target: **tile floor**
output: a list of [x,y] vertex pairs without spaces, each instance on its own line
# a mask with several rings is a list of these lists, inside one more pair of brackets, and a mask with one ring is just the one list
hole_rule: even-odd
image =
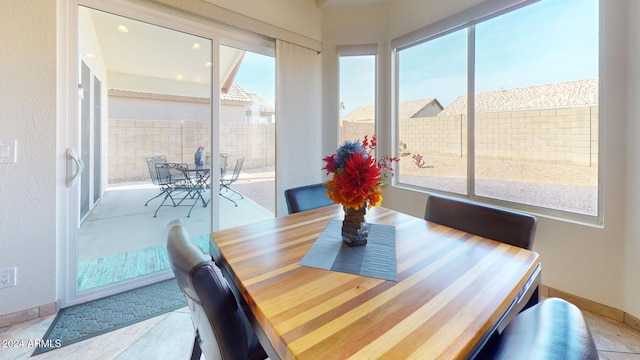
[[[121,360],[130,359],[134,360],[143,359],[189,359],[193,338],[193,329],[188,308],[184,307],[175,311],[117,330],[80,342],[34,356],[33,359],[56,359],[73,360],[96,359],[105,360],[116,359]],[[56,315],[46,317],[0,329],[0,341],[5,339],[25,341],[25,347],[5,348],[0,348],[0,360],[30,359],[35,347],[27,347],[29,340],[41,339]]]
[[[188,309],[186,307],[170,313],[156,317],[140,323],[36,356],[32,359],[62,359],[66,360],[83,359],[119,360],[130,359],[188,359],[191,351],[193,330]],[[592,332],[602,360],[640,360],[640,333],[619,322],[589,312],[583,311]],[[0,340],[17,340],[21,339],[25,341],[40,339],[53,319],[54,315],[0,329]],[[17,347],[15,348],[0,348],[0,360],[29,359],[34,347]]]

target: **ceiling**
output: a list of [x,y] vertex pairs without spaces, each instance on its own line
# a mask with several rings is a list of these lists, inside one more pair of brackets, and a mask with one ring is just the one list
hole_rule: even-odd
[[[205,84],[210,83],[211,59],[211,44],[208,39],[115,15],[95,10],[82,11],[80,16],[90,16],[93,22],[101,54],[92,54],[102,58],[108,71],[162,79],[175,80]],[[222,46],[220,50],[220,68],[221,84],[225,83],[242,57],[244,51]]]
[[317,7],[322,8],[329,8],[350,7],[372,5],[379,4],[388,3],[392,0],[314,0]]
[[[101,54],[83,54],[83,56],[100,56],[104,61],[107,71],[138,75],[155,78],[207,84],[210,82],[211,60],[211,45],[208,40],[199,37],[100,11],[84,8],[80,15],[90,17],[94,27]],[[234,69],[242,59],[244,51],[222,46],[220,50],[220,83],[224,84],[233,81]],[[313,0],[319,8],[330,8],[351,7],[388,3],[392,0]]]

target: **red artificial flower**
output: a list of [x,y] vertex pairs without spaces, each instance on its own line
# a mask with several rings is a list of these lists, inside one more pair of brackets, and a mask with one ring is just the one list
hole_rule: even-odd
[[362,154],[357,154],[353,155],[346,163],[346,167],[343,173],[343,177],[347,183],[345,186],[350,186],[351,190],[364,197],[366,197],[372,189],[378,185],[381,179],[381,174],[380,169],[376,166],[375,159],[371,156],[369,156],[365,159]]
[[326,171],[327,174],[335,172],[337,169],[337,165],[334,159],[335,154],[329,156],[327,156],[322,160],[326,162],[326,165],[321,169]]
[[[370,155],[365,159],[362,153],[356,153],[346,161],[346,167],[341,171],[335,173],[333,177],[328,183],[329,190],[328,193],[331,199],[348,207],[360,208],[366,204],[370,196],[378,191],[378,187],[381,180],[381,174],[380,170],[376,165],[375,159]],[[377,197],[373,197],[374,203],[380,203]]]
[[341,156],[340,167],[336,159],[341,150],[349,145],[353,148],[357,148],[358,143],[346,142],[337,152],[330,156],[326,156],[323,160],[326,164],[322,169],[334,175],[327,182],[327,194],[333,201],[346,207],[358,209],[364,206],[370,207],[381,205],[382,199],[381,189],[384,185],[385,176],[381,170],[393,171],[392,163],[400,160],[386,155],[378,161],[374,158],[374,151],[377,144],[376,135],[370,138],[365,135],[362,145],[361,151],[342,151],[349,156]]

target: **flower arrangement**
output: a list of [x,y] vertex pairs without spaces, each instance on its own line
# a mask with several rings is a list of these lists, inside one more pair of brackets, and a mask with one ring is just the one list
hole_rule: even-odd
[[358,141],[353,142],[347,141],[337,149],[336,153],[326,157],[322,160],[327,164],[322,168],[329,174],[333,173],[332,178],[326,182],[328,196],[336,203],[341,204],[347,208],[359,209],[365,207],[380,206],[382,201],[381,189],[386,185],[387,172],[393,175],[392,163],[400,160],[394,157],[385,156],[378,160],[374,156],[374,151],[377,144],[375,135],[369,139],[367,135],[362,142]]

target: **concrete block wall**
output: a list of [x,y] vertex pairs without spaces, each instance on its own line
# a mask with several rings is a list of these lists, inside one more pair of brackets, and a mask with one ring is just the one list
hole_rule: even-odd
[[210,127],[208,122],[183,120],[182,123],[182,144],[178,149],[181,161],[188,164],[194,164],[195,160],[194,157],[195,153],[200,146],[205,147],[205,154],[211,154],[210,139]]
[[[205,147],[205,153],[211,154],[209,136],[209,122],[186,120],[177,121],[157,120],[121,120],[111,119],[109,123],[108,159],[109,183],[123,182],[144,181],[150,180],[150,176],[146,162],[147,157],[155,155],[165,155],[168,162],[175,162],[193,164],[195,152],[199,146]],[[234,166],[237,158],[244,156],[245,160],[243,170],[270,166],[274,166],[275,130],[275,124],[254,124],[222,123],[220,131],[220,148],[222,153],[227,153],[230,167]]]
[[147,120],[110,120],[108,132],[108,164],[109,182],[115,182],[149,180],[150,176],[146,162],[146,157],[157,155],[165,155],[168,162],[183,162],[182,154],[183,124],[179,122]]
[[567,108],[489,113],[481,113],[476,116],[476,155],[484,157],[506,159],[519,159],[528,161],[578,165],[583,166],[597,166],[598,142],[597,107],[575,107]]
[[399,129],[399,138],[402,144],[401,152],[408,152],[412,154],[422,154],[422,155],[434,153],[460,156],[462,154],[466,154],[467,138],[467,119],[458,115],[454,116],[432,117],[401,119]]
[[[576,107],[570,108],[484,113],[476,115],[476,154],[481,157],[501,159],[510,159],[596,167],[598,163],[598,107]],[[204,146],[206,153],[210,153],[209,122],[189,120],[174,121],[158,120],[121,120],[111,119],[109,123],[109,182],[139,181],[150,179],[145,157],[164,154],[169,162],[182,162],[192,165],[194,153],[199,146]],[[452,116],[400,119],[400,141],[407,146],[402,152],[425,154],[433,153],[459,156],[467,152],[467,116]],[[220,152],[228,154],[229,166],[233,167],[237,158],[245,156],[244,170],[274,166],[275,124],[222,123],[220,131]],[[374,133],[374,124],[370,122],[344,122],[340,128],[342,139],[353,141]]]
[[275,163],[275,124],[259,123],[222,123],[220,130],[220,152],[228,154],[229,166],[232,169],[236,161],[240,157],[244,157],[243,169],[253,169],[273,166]]
[[[476,155],[484,158],[505,159],[596,167],[598,163],[598,107],[574,107],[568,108],[478,113],[476,117],[475,135]],[[467,118],[463,115],[400,119],[399,138],[403,147],[400,151],[414,154],[440,154],[460,156],[467,153]],[[341,132],[345,137],[354,139],[363,136],[367,130],[366,123],[343,122]],[[373,129],[373,123],[368,123],[369,128]]]
[[340,131],[341,135],[341,144],[348,140],[349,141],[363,140],[365,135],[369,135],[370,138],[375,132],[375,130],[373,122],[359,122],[343,121]]

